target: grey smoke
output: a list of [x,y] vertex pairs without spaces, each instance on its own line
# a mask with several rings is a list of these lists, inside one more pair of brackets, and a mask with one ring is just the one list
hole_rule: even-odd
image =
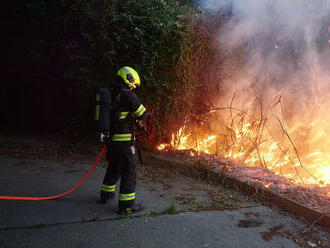
[[243,67],[240,72],[228,78],[227,82],[222,82],[225,95],[221,97],[221,105],[225,104],[234,92],[247,88],[253,91],[255,95],[262,97],[267,102],[274,94],[282,94],[284,101],[289,108],[287,109],[288,115],[293,120],[295,116],[301,118],[302,113],[298,113],[301,109],[304,114],[309,107],[311,111],[324,101],[330,94],[330,1],[323,0],[215,0],[199,1],[201,7],[212,13],[225,12],[232,17],[219,31],[219,42],[229,54],[237,49],[244,49]]

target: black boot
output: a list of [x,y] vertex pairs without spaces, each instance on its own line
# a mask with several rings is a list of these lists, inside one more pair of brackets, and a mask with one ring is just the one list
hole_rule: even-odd
[[109,199],[112,200],[114,199],[115,195],[115,193],[113,192],[109,192],[101,191],[100,194],[101,203],[104,204],[106,204]]
[[144,209],[144,205],[143,207],[142,205],[138,203],[133,203],[135,204],[131,207],[123,208],[119,208],[119,211],[118,209],[117,214],[122,215],[122,214],[126,214],[126,215],[138,212]]

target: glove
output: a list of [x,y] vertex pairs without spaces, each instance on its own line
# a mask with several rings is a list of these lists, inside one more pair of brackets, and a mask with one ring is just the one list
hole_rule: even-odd
[[109,132],[101,132],[99,135],[101,143],[102,142],[108,142],[109,140],[110,135]]
[[143,132],[147,131],[147,128],[143,125],[141,121],[138,121],[137,125],[137,129],[140,131],[144,131]]

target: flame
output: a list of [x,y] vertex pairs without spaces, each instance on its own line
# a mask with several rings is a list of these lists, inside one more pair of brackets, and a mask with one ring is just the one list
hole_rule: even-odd
[[[315,118],[309,117],[314,121],[306,122],[303,119],[295,123],[288,132],[283,124],[281,128],[265,123],[260,120],[245,117],[239,122],[225,126],[226,133],[213,134],[206,130],[202,130],[196,131],[196,126],[184,124],[177,132],[172,134],[170,144],[160,144],[158,149],[161,150],[171,147],[175,149],[182,150],[187,149],[198,153],[214,154],[237,161],[251,167],[260,166],[264,167],[278,175],[280,175],[295,183],[303,185],[316,185],[322,187],[330,186],[330,142],[327,138],[330,129],[327,125],[328,121],[324,120],[324,113]],[[190,152],[191,157],[195,155],[195,152]],[[281,135],[274,135],[275,130]],[[268,187],[273,183],[269,183],[264,185]],[[325,194],[330,197],[330,192]],[[262,133],[260,127],[264,127]]]
[[265,183],[264,186],[265,188],[269,188],[273,183],[271,182],[269,183]]
[[159,149],[160,151],[165,149],[168,145],[169,144],[159,144],[157,147],[158,151]]

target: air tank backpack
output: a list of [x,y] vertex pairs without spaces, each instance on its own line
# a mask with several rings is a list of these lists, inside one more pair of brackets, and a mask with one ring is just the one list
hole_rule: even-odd
[[114,121],[119,118],[118,113],[119,115],[118,107],[115,100],[114,100],[110,90],[103,88],[101,88],[97,91],[96,96],[95,119],[95,127],[98,134],[102,142],[103,141],[109,141],[111,138],[111,130],[113,130]]

